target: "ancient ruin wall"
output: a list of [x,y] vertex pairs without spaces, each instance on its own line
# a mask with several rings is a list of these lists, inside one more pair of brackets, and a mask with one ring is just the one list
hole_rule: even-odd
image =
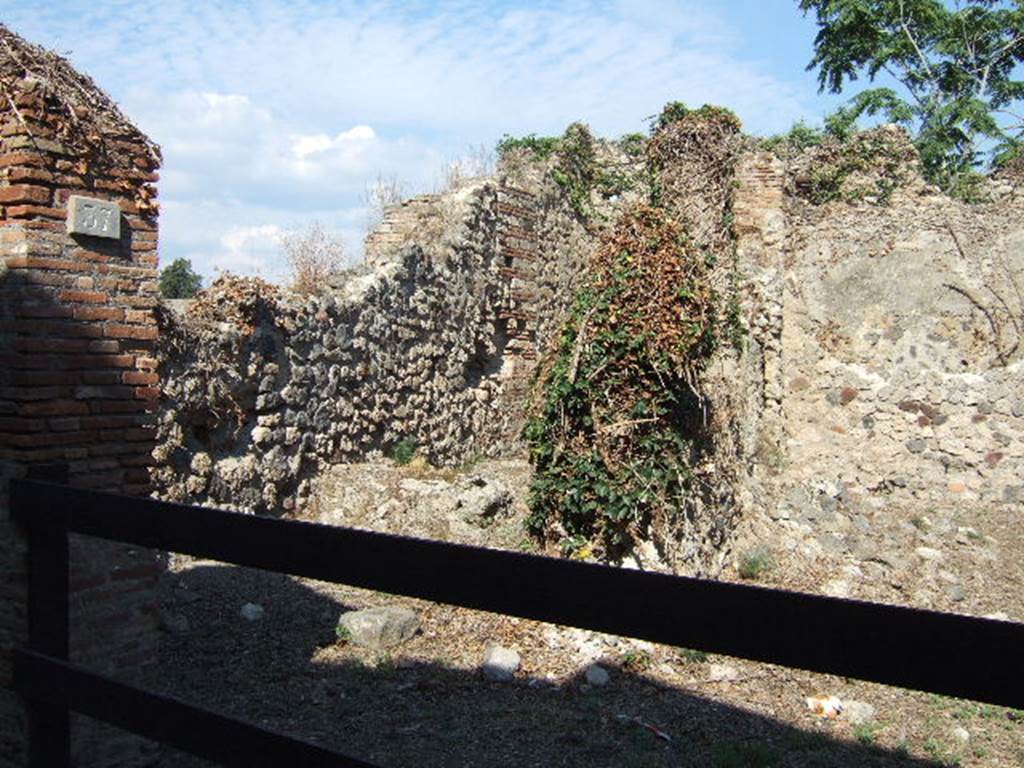
[[389,208],[381,225],[367,238],[365,266],[338,276],[321,296],[305,300],[257,281],[227,279],[203,296],[182,316],[165,312],[161,351],[164,401],[155,475],[164,495],[176,500],[215,504],[249,511],[281,513],[304,503],[316,474],[328,463],[360,460],[376,450],[388,454],[404,441],[433,463],[450,465],[518,449],[533,366],[573,296],[584,262],[597,237],[569,207],[564,192],[543,173],[526,173],[468,183],[441,195],[422,196]]
[[[400,233],[413,216],[415,236],[380,237],[370,250],[367,267],[339,276],[331,290],[308,300],[250,281],[225,281],[198,301],[183,319],[168,317],[163,358],[167,410],[163,414],[160,480],[171,498],[217,503],[247,510],[281,512],[303,502],[310,479],[325,462],[357,460],[374,451],[392,452],[403,441],[435,463],[453,463],[496,450],[516,413],[503,397],[503,385],[514,369],[507,353],[515,335],[503,259],[497,243],[499,191],[493,183],[480,183],[439,198],[420,199],[390,211],[385,230]],[[229,309],[239,306],[238,290],[255,290],[250,316],[241,321],[219,311],[218,296]]]
[[835,504],[895,500],[1021,502],[1024,471],[1024,409],[1020,324],[1024,314],[1020,291],[1024,283],[1024,197],[1010,180],[992,181],[984,188],[989,202],[969,204],[949,199],[910,172],[888,201],[861,194],[820,205],[809,204],[780,160],[765,154],[746,158],[735,211],[742,269],[748,279],[751,350],[762,373],[755,418],[746,425],[756,473],[782,488],[782,499],[769,510],[776,517],[826,518]]
[[[0,608],[0,765],[25,765],[25,705],[11,690],[10,648],[27,642],[25,538],[9,520],[8,485],[11,478],[37,477],[105,491],[148,493],[158,382],[155,370],[157,229],[154,196],[159,153],[94,85],[59,58],[30,45],[0,26],[4,54],[0,54],[0,314],[0,569],[4,575]],[[72,536],[71,607],[71,658],[105,671],[138,669],[150,659],[156,635],[156,611],[151,590],[161,566],[152,553]],[[75,720],[73,750],[76,766],[126,764],[138,750],[137,740]],[[121,225],[119,238],[69,232],[70,200],[73,195],[115,203],[119,212],[106,223]]]

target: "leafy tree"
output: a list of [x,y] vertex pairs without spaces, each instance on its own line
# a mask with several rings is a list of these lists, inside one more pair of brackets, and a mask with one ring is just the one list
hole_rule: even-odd
[[862,91],[826,121],[827,130],[840,136],[851,131],[860,115],[879,115],[914,130],[926,177],[948,189],[978,168],[986,151],[997,164],[1019,153],[1024,132],[1024,117],[1017,113],[1017,104],[1024,95],[1024,81],[1015,78],[1017,65],[1024,60],[1024,2],[1020,0],[953,0],[952,6],[939,0],[797,0],[803,12],[815,12],[819,29],[808,69],[818,68],[819,89],[837,93],[863,73],[872,81],[883,72],[904,86],[904,95],[884,86]]
[[159,287],[163,297],[169,299],[192,298],[201,289],[202,277],[193,270],[190,260],[183,258],[177,258],[160,272]]

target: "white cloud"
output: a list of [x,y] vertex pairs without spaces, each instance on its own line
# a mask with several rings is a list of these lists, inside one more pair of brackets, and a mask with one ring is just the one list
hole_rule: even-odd
[[318,134],[310,136],[298,136],[293,139],[292,144],[292,152],[298,159],[303,159],[310,155],[319,153],[331,148],[333,146],[333,142],[330,137],[325,134]]
[[734,107],[751,131],[782,131],[797,117],[812,116],[800,91],[744,59],[738,24],[726,16],[730,5],[701,0],[580,0],[492,5],[453,0],[431,3],[277,0],[184,2],[51,0],[5,8],[5,21],[26,37],[71,54],[72,61],[118,99],[129,116],[164,148],[162,250],[164,262],[191,253],[207,275],[215,264],[238,271],[268,270],[276,262],[266,234],[274,227],[288,229],[318,216],[343,228],[347,239],[357,242],[365,189],[377,176],[397,176],[412,190],[428,189],[440,175],[444,162],[472,145],[492,145],[502,134],[559,133],[571,121],[584,118],[600,133],[615,135],[644,128],[644,119],[672,99]]
[[268,245],[275,248],[279,246],[283,230],[276,225],[264,225],[260,226],[233,228],[220,237],[220,243],[232,253],[239,253],[246,249],[255,247],[264,248]]

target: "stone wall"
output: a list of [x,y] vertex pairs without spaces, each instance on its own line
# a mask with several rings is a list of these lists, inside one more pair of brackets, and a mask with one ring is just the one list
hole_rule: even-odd
[[736,207],[741,263],[750,287],[751,346],[763,373],[760,408],[751,432],[755,474],[771,478],[781,491],[768,512],[777,517],[816,515],[840,502],[882,504],[900,499],[942,504],[960,501],[1021,502],[1024,471],[1024,409],[1020,324],[1024,314],[1020,290],[1024,283],[1024,198],[1012,182],[992,180],[984,189],[989,201],[973,205],[949,199],[921,180],[912,161],[903,181],[887,201],[865,196],[812,206],[797,192],[792,170],[768,154],[746,158]]
[[[422,198],[389,211],[384,226],[389,233],[402,232],[414,216],[416,237],[378,238],[366,266],[339,276],[329,292],[306,299],[252,280],[224,280],[195,302],[183,317],[168,315],[162,361],[166,380],[159,478],[170,498],[209,502],[246,510],[281,512],[302,502],[318,469],[326,462],[356,460],[374,452],[391,452],[402,442],[437,463],[455,463],[492,450],[509,428],[514,411],[502,399],[503,382],[511,374],[504,364],[509,343],[510,304],[496,240],[498,191],[494,183],[479,183],[442,197]],[[246,318],[230,316],[240,304],[248,308]]]
[[[160,157],[154,146],[121,116],[111,102],[62,60],[27,44],[0,26],[6,54],[0,54],[4,96],[0,101],[0,494],[0,570],[4,574],[0,615],[0,766],[25,765],[25,716],[23,704],[11,691],[10,648],[27,642],[24,537],[10,524],[7,495],[10,478],[33,476],[64,480],[76,486],[126,493],[147,493],[158,395],[155,350],[156,263],[157,229],[153,186]],[[151,552],[72,537],[72,658],[105,671],[137,669],[151,657],[156,622],[152,591],[161,564]],[[139,743],[75,721],[74,755],[78,765],[124,765]],[[119,238],[68,233],[69,198],[74,195],[115,202],[121,213]],[[35,65],[48,66],[46,81],[31,76]]]

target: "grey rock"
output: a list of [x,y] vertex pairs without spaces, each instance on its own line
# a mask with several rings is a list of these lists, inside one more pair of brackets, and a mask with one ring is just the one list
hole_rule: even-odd
[[920,438],[914,438],[906,442],[906,449],[912,453],[919,454],[923,452],[926,446],[924,440]]
[[253,603],[246,603],[240,608],[240,616],[248,621],[253,622],[260,620],[264,615],[265,611],[261,605]]
[[709,681],[714,682],[736,682],[739,678],[739,671],[733,666],[724,664],[714,663],[709,665],[708,676]]
[[385,606],[347,612],[340,616],[337,626],[345,630],[351,642],[360,646],[376,649],[382,649],[396,646],[412,638],[420,628],[420,621],[415,611],[407,608],[395,606]]
[[187,617],[181,614],[168,611],[161,611],[160,616],[160,627],[171,635],[182,636],[188,634],[191,629],[190,623]]
[[183,604],[189,604],[197,602],[202,599],[201,595],[185,587],[177,587],[173,592],[175,600]]
[[587,683],[596,687],[605,687],[610,681],[610,675],[604,668],[597,664],[591,664],[586,667],[585,676]]
[[456,507],[465,512],[485,518],[494,518],[507,511],[512,501],[512,494],[504,485],[499,482],[481,477],[472,477],[456,499]]
[[965,746],[970,742],[971,736],[969,731],[965,728],[961,726],[956,726],[951,729],[950,734],[951,739],[961,747]]
[[481,667],[482,672],[484,677],[489,680],[501,682],[512,680],[521,663],[520,655],[514,650],[493,643],[486,649]]
[[853,725],[864,725],[872,721],[876,715],[876,708],[872,705],[868,703],[854,700],[844,702],[843,708],[843,717]]

